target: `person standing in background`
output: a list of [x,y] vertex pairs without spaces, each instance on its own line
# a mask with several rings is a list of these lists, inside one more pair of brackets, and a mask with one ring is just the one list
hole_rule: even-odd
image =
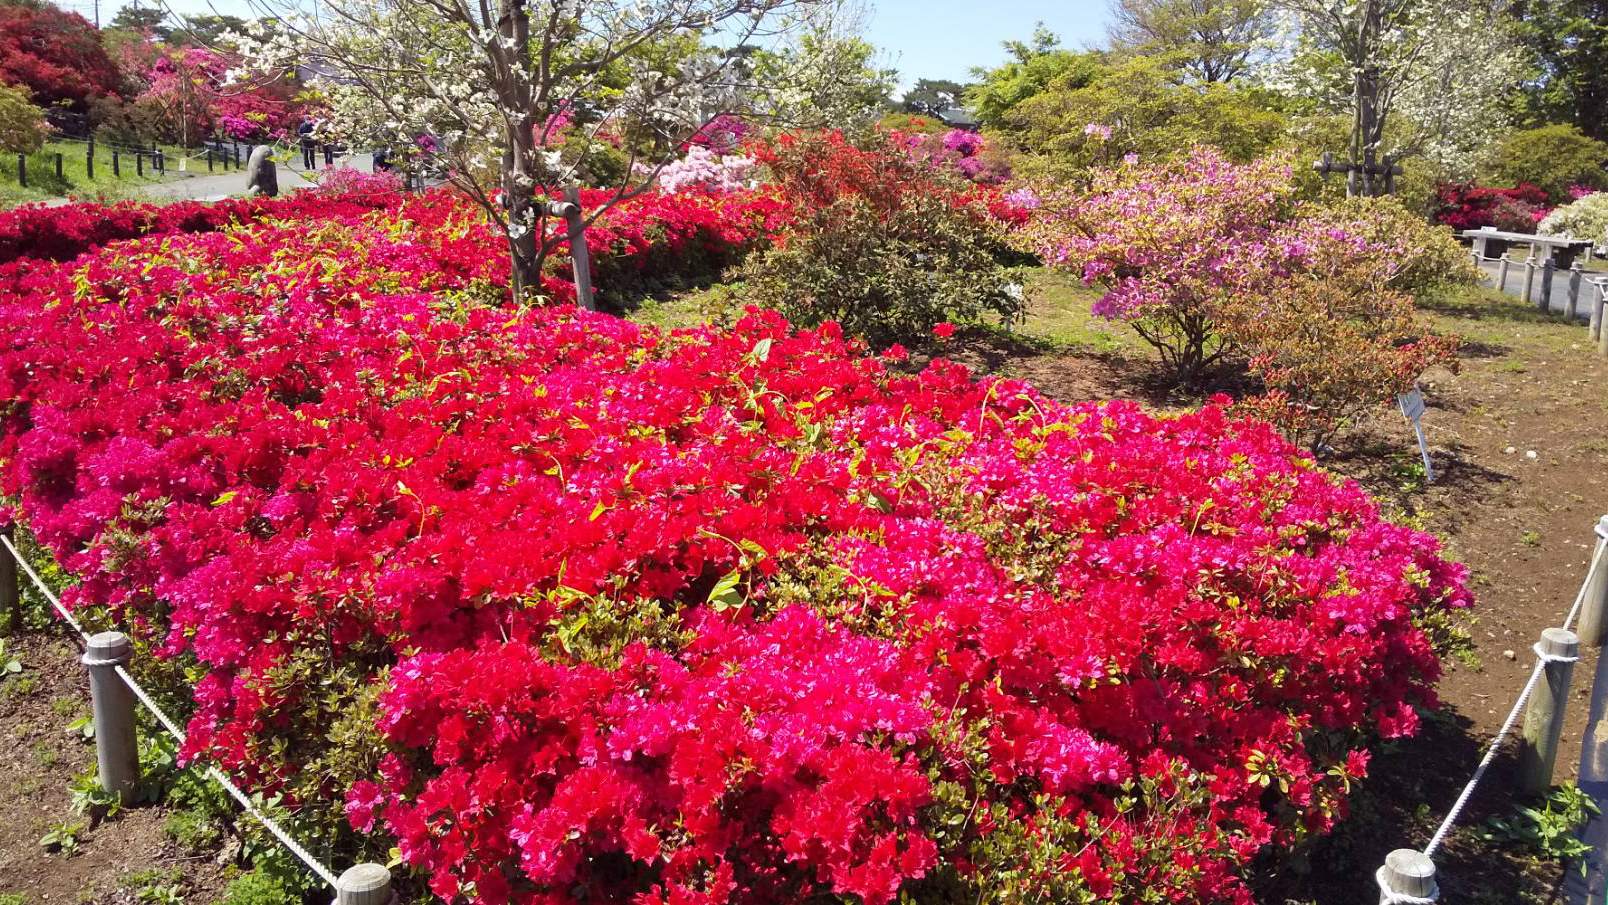
[[303,120],[297,129],[301,148],[304,169],[310,170],[316,168],[316,159],[315,154],[316,144],[313,136],[314,126],[312,120]]

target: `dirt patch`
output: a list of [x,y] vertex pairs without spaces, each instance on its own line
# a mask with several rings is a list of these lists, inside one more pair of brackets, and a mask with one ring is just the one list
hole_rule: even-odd
[[[0,902],[9,893],[28,905],[51,903],[125,903],[174,901],[155,897],[170,892],[186,902],[216,901],[227,872],[209,853],[189,853],[177,844],[164,829],[168,809],[149,806],[124,807],[106,820],[75,811],[71,789],[76,777],[90,773],[94,762],[94,743],[69,725],[88,712],[88,676],[79,662],[80,652],[59,634],[46,631],[5,639],[6,655],[18,657],[23,669],[0,680],[0,764]],[[40,839],[61,827],[76,827],[66,850],[48,851]]]

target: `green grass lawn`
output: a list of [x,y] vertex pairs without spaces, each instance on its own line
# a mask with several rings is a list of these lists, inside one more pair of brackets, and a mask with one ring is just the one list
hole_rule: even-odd
[[[145,156],[143,166],[137,164],[133,152],[118,148],[118,172],[114,173],[113,149],[103,144],[95,145],[94,178],[88,175],[87,145],[74,141],[57,140],[46,143],[39,152],[24,156],[27,185],[23,186],[19,180],[18,155],[9,153],[0,154],[0,208],[14,207],[19,204],[68,197],[102,200],[117,200],[129,197],[138,186],[179,178],[182,149],[169,145],[160,146],[167,160],[166,176],[152,172],[149,155]],[[61,154],[62,164],[61,178],[56,175],[56,154]],[[204,172],[204,162],[197,162]]]

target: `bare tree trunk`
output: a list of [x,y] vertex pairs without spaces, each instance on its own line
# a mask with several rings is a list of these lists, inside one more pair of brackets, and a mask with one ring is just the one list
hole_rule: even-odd
[[492,73],[501,78],[500,94],[509,113],[506,128],[508,142],[503,169],[503,190],[508,219],[511,262],[511,287],[515,304],[533,304],[540,293],[540,273],[542,261],[544,210],[538,208],[536,198],[536,140],[529,83],[523,79],[530,61],[529,15],[524,0],[508,0],[498,25],[509,46],[501,71]]

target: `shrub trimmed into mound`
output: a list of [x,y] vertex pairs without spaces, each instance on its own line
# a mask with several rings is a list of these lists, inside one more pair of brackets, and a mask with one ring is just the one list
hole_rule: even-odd
[[917,901],[1250,900],[1236,873],[1259,850],[1286,848],[1333,825],[1375,739],[1414,732],[1417,706],[1433,705],[1438,664],[1422,624],[1468,603],[1463,569],[1439,559],[1432,538],[1386,522],[1355,485],[1334,479],[1263,423],[1231,420],[1217,408],[1160,420],[1126,404],[1060,406],[1017,381],[981,380],[942,360],[916,375],[892,375],[832,325],[797,334],[776,316],[750,315],[734,329],[666,333],[568,309],[515,311],[476,304],[464,235],[381,214],[321,230],[261,224],[221,233],[129,241],[69,265],[9,274],[21,291],[0,298],[0,487],[30,530],[81,580],[67,598],[93,618],[114,618],[196,679],[189,750],[300,806],[304,829],[358,828],[348,847],[396,845],[439,895],[486,902],[803,903],[834,893],[881,905],[906,892]]

